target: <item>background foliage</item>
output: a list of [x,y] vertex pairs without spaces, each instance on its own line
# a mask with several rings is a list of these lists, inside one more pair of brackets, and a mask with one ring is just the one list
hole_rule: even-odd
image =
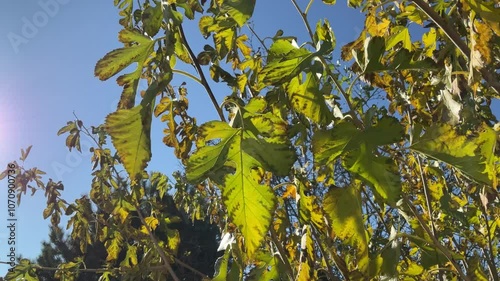
[[[37,263],[22,259],[7,279],[39,280],[91,278],[106,280],[499,280],[499,196],[497,191],[499,170],[498,122],[490,110],[491,100],[499,97],[500,15],[497,2],[483,0],[437,1],[378,1],[348,0],[348,5],[366,14],[365,24],[357,39],[341,47],[341,65],[331,56],[337,41],[328,19],[310,23],[307,16],[313,0],[303,7],[294,0],[289,1],[298,12],[310,37],[308,42],[298,42],[294,35],[277,30],[275,36],[264,40],[249,26],[256,0],[188,0],[150,1],[115,0],[123,28],[118,37],[123,47],[111,51],[96,63],[95,74],[101,81],[114,77],[123,90],[116,111],[109,114],[103,125],[87,128],[81,120],[71,121],[57,133],[66,136],[67,148],[80,150],[81,133],[93,138],[93,180],[89,194],[71,203],[61,198],[62,183],[42,181],[43,171],[17,164],[18,203],[27,191],[43,190],[48,201],[43,216],[51,219],[54,229],[51,239],[62,242],[54,247],[46,247]],[[172,148],[186,171],[175,173],[171,179],[158,172],[145,172],[151,156],[151,124],[154,117],[165,123],[163,143]],[[190,111],[186,84],[172,85],[172,78],[180,74],[203,85],[219,118],[199,125]],[[200,54],[194,53],[183,30],[183,23],[194,19],[207,43]],[[219,103],[207,79],[227,85],[229,94]],[[62,215],[70,216],[66,243],[58,227]],[[62,258],[43,259],[56,249]],[[334,5],[336,1],[324,0],[313,5]],[[138,89],[140,79],[147,81],[148,89]],[[183,64],[193,66],[192,73],[179,69]],[[23,150],[21,161],[29,154]]]

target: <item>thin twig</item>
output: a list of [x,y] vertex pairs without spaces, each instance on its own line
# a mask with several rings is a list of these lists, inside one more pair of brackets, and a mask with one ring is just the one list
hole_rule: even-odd
[[187,72],[180,70],[176,69],[172,69],[173,74],[174,73],[177,73],[185,76],[192,79],[193,80],[197,82],[203,86],[204,86],[203,82],[197,77]]
[[421,216],[406,196],[403,196],[404,200],[406,204],[413,214],[417,219],[424,230],[430,237],[435,247],[438,248],[441,253],[443,253],[448,260],[453,266],[462,279],[460,280],[470,281],[470,279],[461,269],[459,265],[455,260],[448,249],[443,246],[437,239],[427,225]]
[[311,28],[307,19],[307,14],[303,12],[302,11],[298,5],[296,1],[297,0],[291,0],[292,3],[301,17],[308,32],[313,42],[314,43],[315,43],[313,39],[314,39],[314,36]]
[[[198,61],[196,56],[192,50],[188,42],[183,29],[182,25],[181,23],[178,27],[181,39],[189,54],[193,63],[192,64],[200,76],[202,84],[207,92],[219,116],[221,121],[226,122],[223,112],[210,86]],[[175,5],[172,4],[172,9],[176,10]]]
[[[312,228],[312,234],[317,244],[321,254],[323,257],[325,263],[326,263],[328,270],[328,277],[332,280],[336,281],[340,281],[340,279],[333,275],[334,270],[333,269],[332,265],[328,262],[327,253],[321,243],[321,241],[326,241],[326,239],[324,240],[319,237],[320,233],[319,232],[315,226],[311,224]],[[349,278],[347,274],[348,272],[347,268],[343,267],[342,268],[334,261],[335,265],[343,276],[345,280],[349,280]]]
[[174,258],[175,262],[177,263],[181,266],[187,269],[192,271],[194,273],[205,279],[210,279],[210,277],[201,272],[187,264],[175,257]]
[[429,218],[431,222],[432,230],[434,237],[436,234],[436,229],[435,224],[433,218],[433,212],[434,214],[430,200],[430,198],[426,179],[424,175],[422,166],[419,155],[415,155],[419,168],[421,179],[423,186],[424,194],[428,211]]
[[267,47],[264,42],[258,35],[250,25],[250,24],[245,25],[247,26],[254,36],[255,36],[262,46],[266,51],[268,53],[269,51]]

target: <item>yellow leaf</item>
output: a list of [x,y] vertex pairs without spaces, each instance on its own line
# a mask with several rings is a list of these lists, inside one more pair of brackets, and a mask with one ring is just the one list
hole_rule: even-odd
[[297,193],[297,191],[295,185],[287,185],[287,186],[286,190],[282,196],[282,198],[291,198],[296,199]]
[[146,224],[150,227],[150,229],[154,231],[158,225],[159,223],[158,219],[156,217],[150,216],[151,217],[146,217],[145,220]]
[[434,28],[430,28],[429,32],[423,34],[422,39],[423,44],[424,42],[425,49],[425,53],[427,57],[431,57],[433,56],[433,52],[436,48],[436,40],[437,36],[436,29]]
[[485,63],[488,64],[491,62],[491,57],[490,40],[492,37],[492,32],[490,28],[485,24],[475,20],[474,22],[474,26],[476,30],[474,34],[475,38],[475,42],[474,49],[478,51],[480,54]]
[[168,240],[167,244],[169,249],[176,255],[180,244],[181,239],[180,234],[178,230],[168,229],[167,232]]
[[388,19],[384,18],[378,23],[377,22],[377,18],[375,13],[375,9],[371,9],[369,14],[367,16],[365,23],[366,28],[369,34],[373,36],[379,36],[383,37],[387,32],[389,28],[390,23],[391,23]]

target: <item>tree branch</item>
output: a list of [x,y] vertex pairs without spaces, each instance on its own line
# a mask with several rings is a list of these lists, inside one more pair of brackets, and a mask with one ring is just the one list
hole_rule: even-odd
[[278,239],[277,234],[275,230],[273,225],[271,225],[270,230],[272,240],[279,252],[282,260],[285,266],[289,280],[294,280],[293,275],[294,275],[292,266],[291,265],[289,261],[285,251],[282,245],[280,240]]
[[[424,12],[446,35],[452,42],[462,53],[468,60],[470,65],[470,57],[471,51],[465,42],[461,38],[461,37],[457,31],[447,23],[445,21],[430,5],[422,0],[412,0],[418,8]],[[500,94],[500,84],[493,75],[488,70],[483,68],[479,70],[484,80],[494,89],[497,94]]]
[[[207,80],[201,67],[197,59],[188,42],[183,29],[182,25],[181,23],[178,27],[181,39],[189,54],[193,62],[192,64],[200,76],[201,82],[210,98],[218,114],[221,121],[226,122],[223,112],[217,101],[213,92],[209,85]],[[172,9],[176,10],[175,5],[172,5]]]

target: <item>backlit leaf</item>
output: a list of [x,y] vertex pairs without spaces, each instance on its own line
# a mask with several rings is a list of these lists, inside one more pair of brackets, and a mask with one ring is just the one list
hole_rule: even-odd
[[148,89],[142,103],[131,109],[122,109],[110,114],[106,117],[105,126],[106,130],[110,135],[113,143],[131,179],[135,180],[140,177],[151,158],[151,146],[150,133],[152,117],[152,112],[158,84],[152,84]]
[[437,40],[437,33],[435,28],[430,28],[428,32],[423,34],[422,37],[422,42],[424,43],[426,56],[428,57],[432,57],[433,55],[434,50],[436,49],[437,43],[436,38]]
[[351,186],[346,188],[331,188],[325,196],[324,205],[325,213],[332,227],[332,237],[338,237],[345,243],[354,247],[357,249],[358,267],[362,270],[368,270],[368,252],[367,235],[365,231],[362,212],[360,192],[355,187]]
[[498,3],[494,1],[474,0],[465,0],[466,3],[478,14],[484,19],[493,22],[500,22],[500,11],[496,5],[498,5]]
[[388,203],[394,206],[399,198],[401,191],[401,181],[398,166],[395,164],[393,159],[383,156],[375,156],[363,143],[359,150],[351,151],[344,159],[344,166],[350,171],[356,174],[371,186],[374,188],[378,195]]
[[214,121],[203,124],[200,129],[198,145],[199,149],[188,159],[187,172],[188,180],[196,182],[208,177],[214,177],[216,181],[223,182],[220,187],[222,191],[222,197],[232,220],[239,228],[243,235],[248,256],[252,257],[262,241],[270,225],[276,202],[275,195],[270,187],[261,183],[263,168],[278,173],[283,173],[289,170],[294,161],[294,154],[289,151],[285,127],[280,129],[280,119],[269,113],[261,113],[266,106],[263,99],[255,98],[247,106],[241,109],[242,113],[234,118],[243,118],[243,128],[233,128],[224,122]]
[[122,247],[123,239],[122,235],[117,231],[114,231],[112,235],[113,235],[113,237],[107,240],[105,243],[106,250],[108,254],[106,260],[107,261],[114,261],[117,259]]
[[267,252],[257,252],[255,259],[255,266],[249,273],[248,280],[254,281],[258,281],[279,280],[286,277],[285,273],[284,275],[279,273],[284,271],[279,268],[283,266],[280,258],[278,254],[271,255]]
[[[275,50],[280,56],[273,57],[273,61],[268,61],[269,63],[264,67],[260,73],[260,78],[264,84],[268,85],[275,84],[280,84],[289,80],[308,67],[313,57],[314,54],[303,48],[294,47],[290,42],[285,42],[285,40],[279,40],[271,46],[271,50]],[[272,47],[276,44],[279,44],[279,47]]]
[[117,79],[117,83],[124,88],[120,102],[119,108],[126,109],[133,107],[139,79],[142,72],[143,64],[153,51],[153,47],[155,42],[148,37],[137,32],[125,29],[120,32],[119,37],[120,41],[126,44],[137,43],[123,48],[116,49],[110,52],[97,62],[94,73],[101,80],[106,80],[113,76],[135,62],[137,63],[137,67],[135,71],[128,74],[122,75]]
[[228,13],[237,23],[241,28],[252,15],[254,10],[256,0],[218,0],[222,13]]
[[18,264],[18,265],[14,267],[12,271],[9,270],[9,271],[6,276],[6,280],[20,280],[33,281],[37,281],[39,280],[36,273],[34,265],[27,259],[21,259]]
[[402,47],[410,51],[412,51],[412,44],[409,31],[407,27],[399,26],[397,26],[392,29],[393,34],[395,34],[389,37],[388,38],[386,44],[386,50],[389,50],[394,47],[397,43],[401,42],[402,43]]

